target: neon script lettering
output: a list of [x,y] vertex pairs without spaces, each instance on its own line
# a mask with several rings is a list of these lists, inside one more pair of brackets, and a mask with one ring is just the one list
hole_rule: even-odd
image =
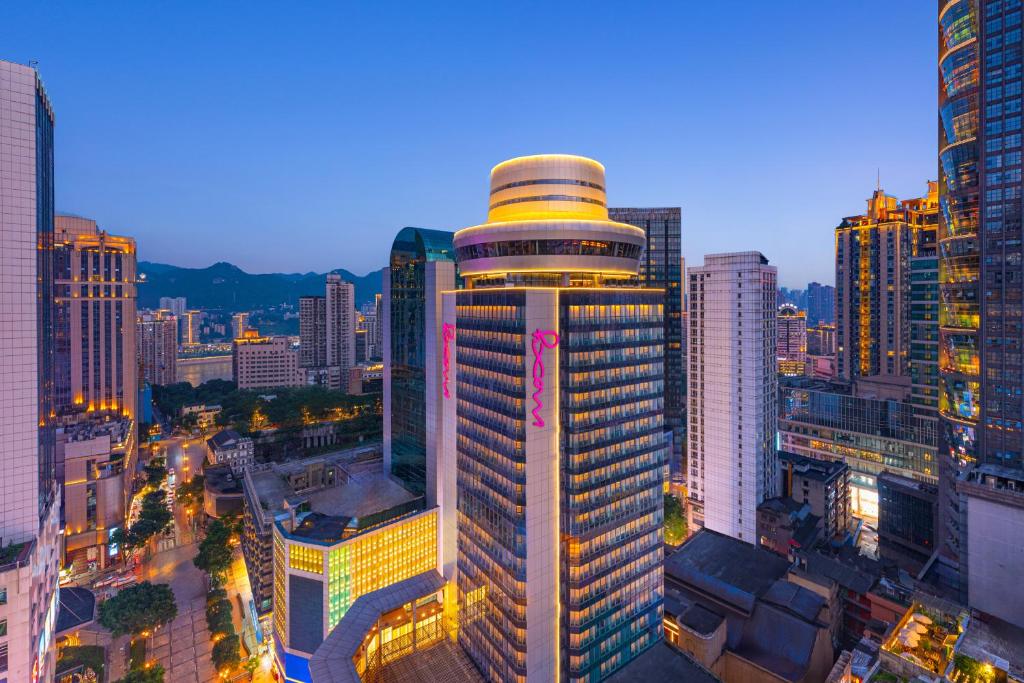
[[449,386],[450,366],[450,342],[455,338],[455,326],[448,323],[444,323],[442,332],[443,344],[442,367],[442,379],[443,395],[445,399],[450,398]]
[[542,357],[542,353],[545,348],[554,349],[558,344],[559,338],[556,332],[549,330],[536,329],[532,336],[531,346],[534,359],[532,369],[533,384],[535,391],[532,395],[535,405],[532,411],[534,419],[533,426],[544,427],[545,423],[540,414],[543,405],[540,399],[540,395],[544,388],[544,374],[545,368]]

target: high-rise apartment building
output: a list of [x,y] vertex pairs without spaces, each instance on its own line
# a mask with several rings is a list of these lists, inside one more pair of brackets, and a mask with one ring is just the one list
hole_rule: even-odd
[[797,376],[805,374],[807,358],[807,330],[806,313],[798,310],[796,306],[789,304],[784,304],[778,308],[777,319],[777,348],[778,372],[787,376]]
[[609,208],[609,219],[644,229],[646,240],[640,261],[639,278],[641,286],[665,290],[665,358],[666,374],[665,397],[665,426],[673,431],[673,458],[676,463],[675,468],[681,466],[686,427],[685,419],[686,403],[685,336],[683,325],[683,262],[681,252],[681,207],[662,208]]
[[489,681],[597,681],[623,666],[660,639],[662,615],[663,484],[670,444],[664,431],[665,360],[665,291],[635,286],[646,237],[643,230],[607,219],[604,167],[590,159],[567,155],[541,155],[508,160],[492,169],[488,223],[456,232],[454,246],[465,289],[443,293],[443,318],[435,347],[441,364],[427,362],[428,373],[437,379],[427,401],[441,406],[439,461],[444,475],[429,493],[442,507],[440,564],[448,577],[457,565],[458,642]]
[[867,202],[867,214],[845,217],[835,231],[836,253],[836,280],[837,368],[839,377],[845,380],[871,376],[904,377],[909,375],[908,365],[910,352],[910,260],[934,240],[938,210],[938,196],[935,183],[930,182],[926,197],[901,202],[878,188]]
[[57,618],[60,520],[55,445],[53,275],[52,267],[54,222],[53,109],[35,68],[0,60],[0,274],[0,472],[0,625],[0,680],[34,683],[53,680],[55,645],[52,638]]
[[458,280],[452,243],[453,233],[406,226],[395,237],[389,259],[389,268],[383,273],[382,294],[382,329],[384,368],[383,396],[384,412],[384,433],[383,438],[385,469],[412,491],[422,493],[427,489],[428,438],[434,450],[438,435],[426,425],[436,423],[438,410],[434,398],[439,381],[436,369],[440,367],[439,344],[442,337],[440,308],[442,292],[456,288]]
[[325,304],[326,308],[326,329],[327,363],[329,367],[341,368],[343,374],[356,365],[355,344],[356,319],[354,285],[343,280],[340,275],[332,273],[327,275]]
[[1024,366],[1022,362],[1024,266],[1021,242],[1022,67],[1021,8],[1017,0],[948,0],[939,2],[939,195],[942,208],[938,237],[939,303],[940,529],[944,542],[942,558],[958,570],[962,598],[968,597],[969,568],[965,557],[966,527],[958,502],[956,480],[971,463],[1024,470]]
[[181,322],[181,344],[184,346],[197,346],[200,342],[200,332],[202,312],[198,310],[189,310],[184,313],[182,318],[178,318]]
[[239,312],[232,315],[232,339],[241,338],[249,328],[249,312]]
[[186,297],[161,297],[159,300],[159,308],[170,311],[176,318],[180,319],[184,317],[187,310],[188,310]]
[[689,516],[693,523],[750,543],[756,543],[757,506],[780,491],[776,448],[777,402],[776,316],[777,272],[759,252],[707,255],[703,266],[688,268],[690,306],[688,343],[689,377],[688,423]]
[[261,337],[257,330],[249,329],[242,338],[233,340],[233,377],[239,389],[252,389],[299,386],[305,384],[305,373],[300,370],[299,361],[299,353],[292,345],[288,337],[279,336],[269,337]]
[[367,302],[361,307],[360,314],[361,323],[365,333],[365,338],[364,355],[358,358],[359,362],[368,362],[372,360],[381,358],[379,343],[380,336],[379,331],[378,304],[375,302]]
[[821,356],[834,356],[836,352],[836,329],[834,325],[820,323],[816,326],[807,328],[807,352],[810,355]]
[[139,360],[144,381],[151,385],[168,385],[176,382],[176,371],[178,324],[176,317],[165,310],[143,312],[138,316],[136,336]]
[[322,296],[304,296],[299,298],[300,366],[304,368],[312,368],[327,367],[327,319],[326,298]]
[[815,282],[809,282],[806,292],[807,304],[807,322],[809,328],[822,324],[835,324],[835,287]]
[[55,297],[54,315],[56,372],[55,379],[56,412],[64,415],[81,411],[105,412],[134,418],[136,410],[138,372],[136,342],[136,250],[134,239],[109,234],[99,229],[95,221],[75,216],[57,215],[55,219],[54,257]]

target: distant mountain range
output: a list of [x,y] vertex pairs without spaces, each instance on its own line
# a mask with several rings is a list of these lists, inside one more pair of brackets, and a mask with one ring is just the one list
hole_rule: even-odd
[[[186,297],[189,308],[206,309],[224,309],[230,311],[246,311],[285,303],[296,304],[301,295],[324,295],[326,273],[282,274],[250,274],[227,262],[219,262],[206,268],[186,268],[151,262],[138,262],[138,272],[145,275],[145,283],[138,286],[138,304],[140,308],[157,308],[161,297]],[[337,269],[331,272],[340,274],[343,279],[355,284],[356,307],[373,299],[381,290],[383,268],[360,277],[344,269]]]

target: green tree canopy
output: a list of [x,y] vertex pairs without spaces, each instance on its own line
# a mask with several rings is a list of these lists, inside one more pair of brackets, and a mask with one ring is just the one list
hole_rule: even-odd
[[239,637],[235,634],[231,634],[226,636],[214,645],[212,651],[212,660],[216,669],[221,670],[228,668],[232,668],[240,663],[239,646]]
[[149,668],[131,670],[123,677],[119,679],[116,683],[164,683],[165,670],[160,664],[156,664]]
[[681,543],[686,539],[687,533],[687,525],[685,513],[680,503],[676,497],[667,493],[664,498],[665,534],[665,541],[672,545],[677,545]]
[[231,530],[222,520],[213,520],[207,528],[206,535],[200,544],[198,552],[193,561],[194,565],[208,574],[216,583],[220,582],[224,574],[230,566],[232,558],[232,551],[230,545]]
[[169,622],[177,616],[177,608],[173,593],[167,584],[153,584],[147,581],[122,590],[113,597],[100,604],[98,622],[116,636],[127,634],[138,634]]

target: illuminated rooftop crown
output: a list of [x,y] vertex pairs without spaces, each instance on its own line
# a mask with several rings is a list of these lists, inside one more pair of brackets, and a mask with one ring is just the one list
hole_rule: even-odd
[[645,235],[642,229],[608,220],[604,167],[592,159],[571,155],[552,154],[521,157],[502,162],[492,169],[488,223],[464,229],[456,233],[454,241],[460,272],[466,276],[531,272],[566,273],[600,273],[614,275],[636,275]]

